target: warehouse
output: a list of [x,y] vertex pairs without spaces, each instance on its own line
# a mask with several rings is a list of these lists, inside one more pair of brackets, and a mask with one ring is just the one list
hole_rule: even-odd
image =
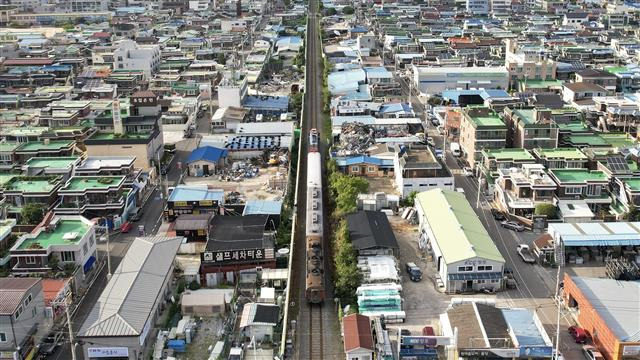
[[458,89],[462,90],[479,89],[507,89],[509,85],[508,76],[508,71],[503,67],[420,67],[413,65],[413,79],[414,85],[421,93],[428,94],[436,94],[441,93],[445,90],[454,90]]
[[81,342],[85,359],[113,358],[118,359],[134,359],[147,358],[148,354],[143,353],[148,341],[149,335],[164,307],[168,296],[171,292],[169,287],[172,278],[176,253],[182,241],[181,237],[152,236],[154,237],[138,237],[133,242],[86,318],[78,333],[78,337]]
[[501,286],[505,261],[482,224],[463,193],[438,188],[419,193],[416,197],[416,208],[418,215],[421,242],[427,241],[427,247],[432,254],[441,284],[448,293],[481,291],[485,289],[490,290],[499,290]]

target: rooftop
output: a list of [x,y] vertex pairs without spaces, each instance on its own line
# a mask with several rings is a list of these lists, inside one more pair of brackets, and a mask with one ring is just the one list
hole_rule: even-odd
[[476,257],[488,259],[504,263],[504,259],[463,193],[440,189],[433,189],[417,194],[416,199],[416,205],[421,207],[430,225],[436,241],[447,263],[452,263]]
[[604,182],[608,182],[608,179],[604,172],[598,170],[578,169],[558,169],[554,170],[550,170],[551,175],[556,178],[559,182],[564,183],[584,183],[597,181]]
[[59,190],[62,191],[83,191],[95,189],[106,189],[114,187],[118,187],[125,181],[125,176],[74,176],[68,180],[64,187]]
[[28,167],[45,168],[69,168],[78,161],[79,157],[77,156],[71,156],[67,157],[35,157],[31,158],[25,163]]
[[484,149],[483,152],[486,157],[494,159],[498,161],[504,160],[525,161],[535,161],[534,157],[525,149],[511,148],[506,148],[502,149]]
[[46,249],[52,246],[75,245],[82,239],[84,235],[90,228],[88,221],[61,219],[57,221],[54,231],[42,231],[32,238],[28,238],[29,234],[24,237],[22,241],[19,241],[13,249],[16,250],[21,250],[30,249],[38,244],[40,248]]
[[52,151],[59,150],[70,147],[73,143],[73,140],[52,140],[48,142],[29,142],[25,143],[16,150],[18,152],[27,152],[48,151]]
[[0,278],[0,315],[13,315],[16,310],[22,303],[22,299],[26,292],[41,281],[43,281],[39,278]]
[[146,139],[150,138],[152,134],[150,133],[129,133],[118,135],[114,133],[95,133],[91,138],[91,140],[108,140],[131,139]]
[[18,176],[14,177],[4,185],[5,191],[15,191],[25,193],[50,193],[60,182],[60,178],[54,177],[22,177]]
[[172,202],[179,201],[198,201],[207,200],[218,201],[220,204],[224,199],[224,191],[219,189],[210,189],[205,185],[177,185],[174,189],[169,196],[168,201]]
[[558,148],[552,149],[542,148],[538,148],[533,151],[540,157],[547,160],[554,159],[579,160],[588,160],[587,156],[578,148]]
[[624,178],[622,179],[621,180],[633,191],[640,191],[640,178]]

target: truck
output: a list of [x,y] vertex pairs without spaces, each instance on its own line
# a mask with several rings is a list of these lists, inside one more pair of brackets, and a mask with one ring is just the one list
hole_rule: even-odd
[[530,249],[528,245],[524,244],[519,244],[516,249],[518,254],[522,259],[525,263],[529,263],[532,264],[536,262],[535,258]]
[[461,155],[460,147],[459,143],[455,142],[451,142],[453,143],[450,143],[450,150],[453,156],[458,157]]

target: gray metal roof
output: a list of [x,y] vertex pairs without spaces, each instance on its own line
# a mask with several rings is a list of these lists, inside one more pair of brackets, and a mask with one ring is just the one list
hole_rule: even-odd
[[78,333],[79,337],[134,336],[139,336],[143,329],[170,269],[183,237],[154,236],[152,237],[140,237],[135,239],[97,301],[94,305]]

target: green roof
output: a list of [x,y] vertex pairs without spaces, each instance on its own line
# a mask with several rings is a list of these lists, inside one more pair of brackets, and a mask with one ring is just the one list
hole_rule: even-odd
[[606,71],[615,74],[622,72],[626,72],[628,69],[627,67],[623,66],[609,66],[604,68],[605,70]]
[[579,145],[585,144],[591,146],[610,146],[610,144],[598,134],[578,134],[572,135],[567,136],[567,140],[572,144],[576,145],[577,144],[581,144]]
[[117,137],[115,133],[96,133],[89,139],[94,140],[107,140],[130,139],[148,139],[151,135],[151,133],[127,133]]
[[67,157],[34,157],[29,159],[25,164],[30,167],[47,168],[69,168],[77,161],[79,157],[75,156],[71,156]]
[[505,148],[503,149],[484,149],[483,152],[489,158],[494,158],[499,161],[502,160],[527,161],[528,160],[535,161],[534,157],[525,149],[515,148]]
[[43,142],[29,142],[25,143],[16,150],[22,152],[31,152],[51,150],[60,150],[69,147],[74,142],[71,140],[52,140],[47,143]]
[[[86,232],[89,231],[89,226],[81,220],[64,220],[59,220],[55,229],[51,232],[43,231],[38,234],[35,238],[27,238],[15,249],[20,250],[29,249],[33,244],[38,243],[44,250],[51,246],[69,245],[76,244],[80,241]],[[64,239],[64,235],[69,233],[77,233],[77,236],[71,240]]]
[[17,176],[20,176],[17,174],[10,174],[2,173],[4,174],[0,174],[0,186],[5,186],[3,185],[12,179]]
[[440,249],[447,264],[458,262],[477,257],[500,262],[505,261],[463,193],[440,189],[434,189],[417,194],[415,203],[420,207],[437,242],[436,246]]
[[479,116],[475,116],[471,114],[467,113],[468,117],[474,122],[476,126],[501,126],[506,127],[503,121],[494,113],[490,113],[486,115]]
[[571,122],[569,123],[561,123],[557,124],[560,131],[569,132],[577,132],[575,133],[581,132],[585,132],[589,131],[588,127],[583,123],[581,122]]
[[637,143],[634,139],[627,134],[613,133],[604,133],[599,135],[609,144],[614,147],[618,148],[623,147],[632,146]]
[[23,144],[16,142],[3,142],[1,143],[0,144],[0,152],[12,152],[17,148]]
[[578,169],[558,169],[549,171],[555,176],[555,178],[562,183],[585,183],[589,181],[602,181],[606,182],[608,179],[604,172],[598,170]]
[[535,111],[532,109],[517,109],[513,110],[513,112],[521,121],[527,125],[530,124],[534,124],[536,123],[534,114],[535,116]]
[[45,176],[41,177],[24,177],[16,176],[11,180],[4,184],[5,191],[16,191],[24,193],[49,193],[60,183],[60,179],[55,177],[49,177]]
[[83,191],[93,189],[108,189],[108,188],[121,185],[125,178],[125,176],[75,176],[68,180],[64,187],[59,190],[62,191]]
[[538,148],[534,150],[540,158],[547,159],[557,159],[580,160],[587,160],[588,158],[580,149],[576,148],[560,148],[550,149],[542,148]]
[[632,191],[640,191],[640,178],[624,178],[623,181]]

